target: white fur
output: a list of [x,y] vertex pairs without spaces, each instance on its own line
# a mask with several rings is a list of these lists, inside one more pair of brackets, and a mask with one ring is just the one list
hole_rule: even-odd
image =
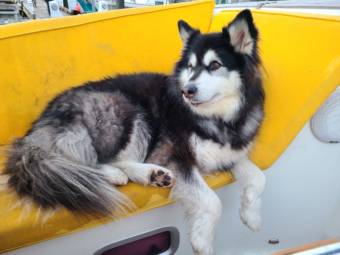
[[184,68],[183,71],[182,69],[179,75],[179,81],[182,88],[188,83],[190,79],[193,74],[188,68]]
[[242,134],[245,136],[253,135],[251,134],[258,128],[263,117],[263,113],[260,108],[256,107],[250,112],[245,123],[245,124],[242,129]]
[[217,61],[218,63],[222,63],[222,62],[215,52],[216,51],[210,50],[208,50],[205,54],[203,58],[203,64],[204,62],[205,66],[209,66],[210,63],[214,61]]
[[116,160],[119,161],[133,161],[142,162],[145,160],[147,153],[148,148],[148,144],[151,138],[151,133],[146,126],[143,120],[141,120],[141,116],[138,116],[134,122],[132,132],[130,136],[130,140],[125,149],[119,152],[119,153]]
[[193,53],[192,53],[189,59],[189,63],[193,66],[191,67],[195,67],[197,64],[197,58],[195,54]]
[[263,172],[253,163],[246,157],[238,162],[232,170],[233,175],[237,179],[240,184],[241,188],[241,200],[240,217],[244,224],[248,226],[251,230],[256,231],[260,230],[261,222],[261,196],[264,190],[265,186],[265,176]]
[[102,172],[107,176],[110,183],[117,185],[126,185],[128,182],[128,177],[124,172],[117,168],[107,164],[104,164],[100,167]]
[[240,20],[231,24],[228,29],[230,36],[230,41],[236,51],[244,54],[248,54],[251,55],[254,47],[254,41],[251,36],[249,32],[248,23],[244,20]]
[[220,200],[214,191],[209,188],[197,170],[193,170],[192,177],[189,181],[180,176],[176,176],[177,178],[176,183],[171,192],[171,197],[179,201],[184,208],[185,213],[188,224],[191,243],[196,255],[213,255],[213,244],[212,244],[214,237],[216,224],[220,218],[222,207]]
[[155,171],[160,170],[164,171],[166,173],[174,180],[174,178],[173,173],[169,170],[165,168],[155,164],[144,163],[140,163],[129,161],[121,161],[117,162],[113,162],[112,165],[122,170],[128,177],[131,181],[145,185],[149,185],[150,183],[150,178],[151,174]]
[[238,161],[246,155],[249,151],[250,145],[241,150],[233,150],[228,142],[223,146],[212,141],[208,140],[202,139],[196,135],[191,135],[190,141],[193,151],[200,166],[201,171],[208,173],[214,172],[222,166],[226,165],[231,164]]
[[175,181],[173,175],[171,171],[163,167],[154,164],[140,163],[145,161],[147,154],[148,145],[151,138],[151,133],[145,125],[144,121],[141,120],[141,115],[135,121],[133,127],[132,133],[128,144],[125,149],[120,152],[114,162],[111,162],[110,165],[124,172],[124,173],[131,181],[145,185],[156,185],[150,182],[150,178],[151,174],[155,171],[161,170],[167,174],[171,177],[171,182]]
[[[209,117],[214,116],[222,117],[226,121],[231,120],[239,109],[242,103],[240,88],[241,88],[242,82],[239,72],[235,71],[229,71],[226,67],[222,67],[217,70],[210,72],[204,70],[195,80],[191,81],[190,79],[193,75],[192,71],[186,68],[182,70],[179,76],[179,82],[183,88],[189,84],[194,83],[198,90],[194,97],[190,99],[184,98],[185,101],[190,105],[191,109],[201,115]],[[216,53],[212,50],[208,50],[203,57],[204,64],[208,66],[213,61],[221,62]],[[198,103],[202,103],[194,106],[191,102]]]
[[226,97],[231,98],[235,97],[239,98],[240,94],[240,89],[242,82],[239,73],[236,71],[229,71],[224,66],[210,74],[208,71],[203,71],[199,76],[194,82],[198,89],[198,93],[195,97],[195,101],[213,103],[209,102],[215,95],[219,96],[213,101],[216,102]]
[[[224,74],[216,75],[209,74],[207,71],[203,71],[201,75],[195,81],[198,91],[194,99],[196,101],[201,102],[205,102],[197,106],[190,105],[193,110],[201,115],[209,117],[214,116],[222,117],[224,120],[228,121],[233,118],[235,114],[240,108],[242,102],[240,89],[242,82],[239,73],[235,71],[228,72],[225,70]],[[226,69],[222,67],[221,69]],[[218,72],[223,72],[222,70]]]

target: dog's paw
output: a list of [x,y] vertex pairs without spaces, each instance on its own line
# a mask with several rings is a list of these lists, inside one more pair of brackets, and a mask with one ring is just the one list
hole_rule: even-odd
[[213,253],[212,248],[204,248],[204,250],[197,250],[193,248],[194,254],[195,255],[212,255]]
[[121,174],[117,174],[114,179],[111,179],[111,182],[112,184],[120,186],[125,185],[127,184],[129,180],[127,175],[123,173],[119,173]]
[[212,243],[207,240],[211,238],[209,237],[207,237],[198,233],[196,233],[191,236],[191,244],[195,255],[212,255],[213,253],[213,249],[211,244]]
[[251,230],[255,232],[257,232],[260,230],[262,222],[260,211],[260,200],[256,200],[258,201],[253,201],[252,206],[248,206],[242,205],[242,206],[240,210],[240,216],[241,220],[243,223],[245,225]]
[[101,169],[105,174],[105,175],[110,183],[116,185],[125,185],[127,184],[129,180],[127,175],[119,169],[115,167],[108,165],[101,165]]
[[157,167],[157,168],[152,169],[150,177],[150,185],[158,187],[166,187],[166,188],[174,186],[175,178],[171,171],[164,168]]
[[241,202],[240,217],[243,223],[251,230],[255,232],[259,231],[261,226],[261,195],[263,191],[263,189],[262,185],[254,186],[256,185],[253,185],[246,187],[243,192],[241,199],[242,200]]

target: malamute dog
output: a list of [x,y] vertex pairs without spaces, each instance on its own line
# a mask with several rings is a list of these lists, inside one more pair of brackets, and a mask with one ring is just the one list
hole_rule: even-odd
[[221,213],[221,201],[205,182],[201,175],[230,169],[241,184],[242,190],[241,220],[253,230],[258,230],[260,223],[260,198],[265,182],[263,173],[249,161],[247,156],[262,120],[264,98],[259,67],[260,61],[257,49],[258,33],[249,10],[244,10],[227,26],[218,33],[202,34],[183,21],[178,22],[180,35],[184,45],[182,55],[172,75],[145,73],[119,76],[89,83],[66,91],[52,100],[24,137],[14,141],[4,170],[8,177],[8,187],[15,191],[22,199],[32,201],[43,209],[55,209],[60,206],[80,213],[109,215],[130,206],[131,202],[111,184],[124,185],[130,180],[141,184],[172,188],[171,196],[183,205],[187,217],[191,243],[196,254],[208,255],[213,253],[212,244],[215,226]]

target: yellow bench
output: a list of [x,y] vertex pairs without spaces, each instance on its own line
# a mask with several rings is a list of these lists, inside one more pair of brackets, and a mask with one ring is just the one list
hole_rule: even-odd
[[[181,46],[177,30],[177,19],[184,19],[203,32],[218,31],[236,15],[236,11],[219,12],[212,20],[213,1],[203,1],[148,8],[123,10],[58,19],[36,21],[0,27],[0,90],[0,145],[6,145],[14,138],[22,135],[50,99],[60,91],[88,80],[95,80],[107,75],[130,72],[149,71],[170,73],[175,62],[179,57]],[[265,87],[267,98],[265,109],[266,115],[264,123],[252,154],[252,160],[263,169],[267,168],[279,157],[301,128],[340,81],[340,19],[335,17],[296,15],[258,11],[254,11],[254,17],[261,34],[260,50],[265,70]],[[43,225],[35,222],[40,213],[36,208],[27,215],[22,215],[24,211],[21,205],[9,211],[10,206],[16,207],[16,200],[14,196],[5,192],[0,192],[0,214],[2,221],[0,225],[0,252],[85,229],[109,221],[105,218],[93,220],[73,215],[62,209]],[[125,193],[135,202],[139,209],[136,213],[162,206],[170,202],[167,198],[169,190],[145,187],[132,183],[119,189]],[[231,182],[232,178],[229,173],[206,177],[210,186],[217,188]]]

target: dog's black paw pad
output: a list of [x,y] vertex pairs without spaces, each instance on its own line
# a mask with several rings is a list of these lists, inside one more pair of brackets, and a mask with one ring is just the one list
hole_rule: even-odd
[[164,187],[169,188],[167,187],[172,187],[174,183],[174,178],[173,174],[169,171],[167,171],[159,169],[153,169],[151,174],[150,177],[150,184],[153,186],[160,187]]

